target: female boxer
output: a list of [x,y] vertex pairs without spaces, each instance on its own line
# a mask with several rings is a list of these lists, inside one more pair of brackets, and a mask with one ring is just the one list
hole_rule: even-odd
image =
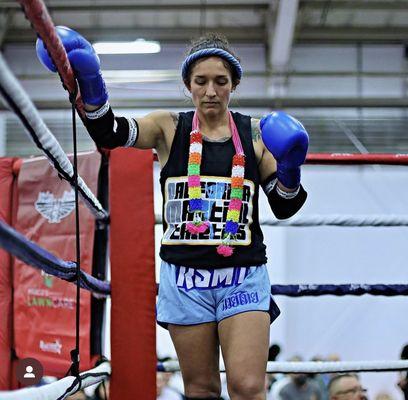
[[[160,254],[162,260],[157,313],[158,323],[168,328],[176,349],[184,382],[186,400],[220,399],[219,352],[221,348],[226,370],[229,395],[232,400],[265,400],[265,371],[268,353],[270,324],[280,312],[272,298],[266,264],[267,259],[258,217],[258,193],[260,185],[267,195],[272,211],[280,220],[294,215],[306,201],[306,193],[300,182],[300,167],[304,162],[308,146],[308,136],[302,124],[283,112],[274,112],[260,120],[229,110],[230,95],[240,83],[242,70],[239,60],[232,52],[226,40],[216,35],[208,35],[193,43],[181,68],[182,80],[192,99],[194,110],[186,112],[155,111],[141,118],[126,118],[115,115],[108,101],[108,94],[100,69],[100,62],[90,43],[78,33],[68,28],[59,26],[58,30],[77,78],[86,111],[86,127],[97,146],[111,149],[122,146],[156,150],[161,167],[160,181],[163,199],[163,235]],[[41,41],[36,45],[39,58],[47,68],[56,71]]]

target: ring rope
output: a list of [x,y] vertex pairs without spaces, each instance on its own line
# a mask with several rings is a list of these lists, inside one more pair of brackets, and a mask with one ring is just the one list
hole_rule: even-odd
[[[0,246],[14,256],[20,259],[25,263],[52,275],[70,282],[76,281],[76,263],[72,261],[65,261],[60,259],[48,251],[28,239],[5,222],[0,220]],[[93,292],[96,297],[107,297],[110,293],[110,282],[100,280],[80,270],[80,286],[85,289]]]
[[389,297],[398,296],[408,296],[408,285],[402,284],[337,284],[301,284],[299,285],[271,285],[271,293],[274,295],[284,295],[290,297],[298,297],[331,295],[338,296],[360,296],[366,294],[377,296],[385,296]]
[[408,154],[399,154],[377,153],[365,154],[343,153],[308,153],[306,160],[306,164],[313,164],[350,165],[369,165],[373,164],[392,165],[408,165]]
[[[376,372],[399,371],[403,371],[408,369],[408,360],[381,360],[379,361],[357,361],[321,362],[268,362],[266,372],[269,373],[329,373],[352,372]],[[163,372],[175,372],[180,371],[179,362],[174,360],[161,362],[157,362],[157,370]],[[225,368],[223,368],[219,371],[225,372]]]
[[19,400],[23,399],[38,400],[62,400],[78,391],[80,387],[83,388],[99,383],[107,378],[111,375],[111,366],[109,362],[104,362],[89,371],[85,371],[79,374],[80,379],[70,376],[61,379],[46,385],[38,387],[34,387],[11,391],[0,391],[0,400]]
[[[10,70],[1,54],[0,55],[0,92],[10,107],[18,117],[26,129],[29,136],[33,141],[44,153],[60,176],[69,182],[72,187],[74,186],[73,176],[74,172],[72,164],[67,156],[54,136],[45,124],[34,105],[23,88]],[[108,220],[108,213],[103,208],[99,201],[86,184],[81,177],[78,176],[79,193],[95,217],[99,220]]]
[[[399,214],[384,215],[380,214],[376,215],[354,215],[328,214],[326,215],[311,215],[307,216],[303,215],[293,217],[286,220],[278,220],[268,216],[264,217],[260,217],[259,221],[261,225],[270,226],[286,226],[303,227],[326,226],[351,227],[403,227],[408,226],[408,214]],[[155,224],[162,224],[162,214],[155,214]]]
[[82,120],[85,115],[83,101],[78,91],[74,73],[72,69],[65,49],[57,33],[53,22],[45,5],[42,0],[18,0],[22,7],[26,17],[30,22],[37,35],[41,38],[57,70],[64,88],[68,91],[71,100],[75,100],[75,106]]
[[[76,263],[71,261],[65,261],[58,258],[51,253],[26,238],[3,221],[0,221],[0,246],[13,255],[19,258],[27,264],[43,270],[47,273],[68,281],[74,281],[76,272]],[[275,295],[283,295],[291,297],[331,295],[340,296],[352,295],[359,296],[366,294],[377,296],[386,296],[390,297],[395,296],[408,295],[408,285],[400,284],[376,284],[372,285],[366,284],[343,284],[339,285],[327,284],[302,284],[298,285],[271,285],[271,293]],[[94,295],[102,297],[110,296],[111,288],[110,282],[100,280],[80,270],[80,284],[82,288],[92,291]]]
[[[372,165],[376,164],[385,165],[397,165],[404,166],[408,165],[408,154],[372,153],[368,154],[352,153],[308,153],[306,157],[305,164],[312,165]],[[154,161],[158,162],[157,153],[154,152]]]
[[290,226],[301,227],[324,226],[353,227],[403,227],[408,226],[408,215],[404,214],[399,215],[395,214],[387,215],[351,215],[331,214],[329,215],[315,215],[294,217],[287,220],[278,220],[268,217],[260,217],[260,224],[268,226]]

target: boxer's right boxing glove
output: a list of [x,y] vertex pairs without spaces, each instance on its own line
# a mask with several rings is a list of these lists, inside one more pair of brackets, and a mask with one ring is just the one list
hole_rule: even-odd
[[[95,106],[102,106],[108,101],[108,95],[104,81],[100,69],[100,60],[92,46],[85,38],[75,31],[69,28],[62,26],[57,26],[56,30],[65,48],[71,65],[77,79],[82,98],[85,104],[89,104]],[[56,68],[48,54],[43,42],[41,39],[37,39],[36,48],[38,58],[44,66],[52,72],[56,72]]]

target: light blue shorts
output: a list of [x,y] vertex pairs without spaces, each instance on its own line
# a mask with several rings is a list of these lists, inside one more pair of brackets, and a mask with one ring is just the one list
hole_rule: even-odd
[[219,322],[224,319],[237,314],[250,311],[264,311],[270,314],[271,324],[281,312],[271,296],[270,282],[266,266],[250,267],[236,267],[217,269],[197,269],[178,266],[162,261],[160,275],[160,282],[157,306],[157,323],[166,328],[168,324],[185,325],[192,325],[210,322]]

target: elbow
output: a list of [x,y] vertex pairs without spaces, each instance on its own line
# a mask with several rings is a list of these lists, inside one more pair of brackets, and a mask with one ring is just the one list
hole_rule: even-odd
[[307,197],[307,193],[301,184],[299,192],[294,198],[288,199],[283,198],[277,193],[275,189],[271,191],[268,197],[268,201],[270,205],[272,211],[275,216],[278,220],[284,220],[289,218],[293,216],[302,208],[306,201]]

